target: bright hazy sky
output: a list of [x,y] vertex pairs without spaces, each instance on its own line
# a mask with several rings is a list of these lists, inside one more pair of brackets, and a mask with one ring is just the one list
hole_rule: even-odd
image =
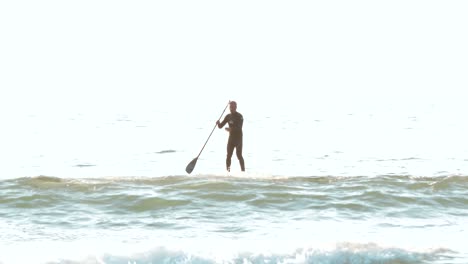
[[151,104],[155,102],[225,101],[230,98],[251,103],[269,98],[271,94],[293,104],[300,102],[330,103],[368,98],[385,101],[400,98],[423,100],[427,97],[463,101],[461,94],[468,86],[468,1],[415,1],[407,0],[377,1],[172,1],[121,1],[79,0],[36,1],[6,0],[0,2],[0,85],[2,106],[31,107],[90,107]]

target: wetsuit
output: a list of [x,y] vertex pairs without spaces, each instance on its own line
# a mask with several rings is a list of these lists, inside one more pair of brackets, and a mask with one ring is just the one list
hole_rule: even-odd
[[226,115],[224,119],[218,126],[220,128],[224,127],[227,122],[229,124],[230,132],[227,147],[226,167],[229,172],[230,170],[231,162],[231,158],[233,154],[234,148],[236,148],[236,155],[239,161],[242,171],[245,171],[244,158],[243,160],[242,151],[243,135],[242,131],[243,121],[243,117],[240,113],[237,112]]

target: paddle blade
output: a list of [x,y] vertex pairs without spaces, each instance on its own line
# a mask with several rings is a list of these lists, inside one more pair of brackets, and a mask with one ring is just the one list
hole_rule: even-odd
[[187,165],[186,170],[186,171],[189,175],[193,170],[195,166],[198,159],[198,158],[199,157],[195,158]]

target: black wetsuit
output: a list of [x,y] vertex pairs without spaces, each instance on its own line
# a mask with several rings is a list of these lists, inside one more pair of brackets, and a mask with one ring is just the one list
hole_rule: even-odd
[[220,128],[224,127],[227,123],[229,124],[230,132],[227,147],[226,167],[229,172],[231,164],[231,158],[233,154],[234,148],[236,148],[236,155],[239,161],[242,171],[245,171],[244,158],[243,160],[242,151],[243,135],[242,131],[243,121],[243,117],[240,113],[237,112],[226,115],[224,119],[218,126]]

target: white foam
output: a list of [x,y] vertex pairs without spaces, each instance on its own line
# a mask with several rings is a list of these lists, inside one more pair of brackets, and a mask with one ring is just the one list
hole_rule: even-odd
[[170,239],[163,242],[156,238],[152,241],[133,243],[97,239],[77,241],[65,243],[61,242],[30,242],[5,246],[0,245],[2,252],[0,263],[110,263],[241,263],[364,263],[397,262],[401,263],[430,261],[454,255],[456,253],[443,248],[431,248],[415,250],[398,247],[388,247],[372,243],[334,242],[321,243],[313,242],[258,240],[200,239]]

